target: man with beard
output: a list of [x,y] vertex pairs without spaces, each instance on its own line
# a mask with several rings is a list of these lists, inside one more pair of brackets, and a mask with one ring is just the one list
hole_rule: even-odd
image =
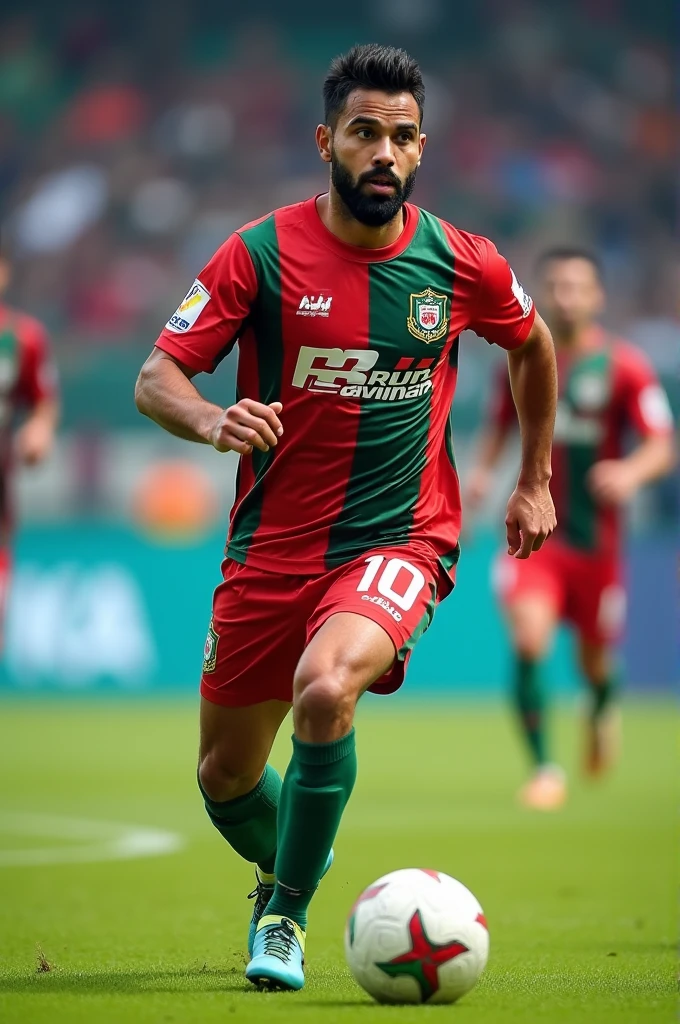
[[[301,989],[308,905],[332,858],[332,844],[356,778],[355,705],[366,689],[389,694],[400,686],[411,650],[432,619],[435,605],[451,591],[459,550],[460,500],[448,419],[457,376],[458,335],[468,327],[507,350],[523,434],[523,464],[507,515],[509,551],[522,560],[539,548],[556,525],[549,490],[551,440],[556,400],[556,370],[551,336],[505,261],[487,239],[461,232],[408,202],[426,141],[421,131],[424,91],[418,65],[404,51],[368,44],[334,60],[324,84],[325,120],[315,131],[319,154],[331,169],[329,192],[265,216],[233,234],[204,269],[160,337],[136,384],[138,409],[178,436],[242,455],[221,583],[216,590],[203,662],[199,783],[209,817],[230,845],[257,868],[246,977],[256,984]],[[213,371],[238,340],[238,402],[226,410],[205,402],[190,380],[196,373]],[[283,782],[267,762],[273,740],[292,703],[294,728],[292,757]]]

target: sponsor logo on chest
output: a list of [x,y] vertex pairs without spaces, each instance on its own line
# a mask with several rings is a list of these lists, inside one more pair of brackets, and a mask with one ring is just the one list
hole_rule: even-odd
[[570,405],[561,399],[557,407],[554,435],[554,439],[556,443],[568,445],[586,445],[591,446],[600,444],[604,438],[605,426],[601,419],[585,415],[580,415],[572,409]]
[[318,394],[333,394],[347,397],[391,402],[419,398],[432,388],[432,375],[436,359],[420,359],[405,357],[400,358],[392,369],[384,370],[373,369],[379,357],[378,351],[370,349],[317,348],[301,346],[292,380],[292,386]]
[[610,400],[611,390],[609,378],[601,373],[579,373],[569,382],[568,389],[569,397],[580,412],[591,414],[602,412]]

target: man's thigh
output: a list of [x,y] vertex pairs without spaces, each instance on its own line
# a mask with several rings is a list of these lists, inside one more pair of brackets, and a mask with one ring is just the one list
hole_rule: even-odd
[[376,660],[374,677],[365,679],[365,685],[374,692],[391,693],[401,686],[410,654],[418,640],[431,624],[436,604],[450,592],[451,584],[434,556],[424,549],[408,545],[372,551],[342,567],[312,613],[308,623],[307,642],[312,640],[333,615],[348,613],[370,620],[378,625],[391,641],[393,654],[392,665],[380,664],[380,659]]
[[546,545],[537,552],[532,553],[527,560],[517,559],[504,553],[499,555],[494,563],[492,573],[492,583],[494,591],[502,607],[507,614],[514,605],[542,602],[550,607],[553,618],[560,618],[565,614],[566,600],[565,581],[559,552],[551,550],[556,546],[549,540]]
[[214,593],[212,617],[205,645],[200,694],[209,702],[226,707],[246,707],[269,701],[291,702],[295,668],[305,645],[307,621],[314,605],[314,594],[310,590],[310,578],[266,572],[227,559],[223,568],[223,581]]
[[578,633],[582,643],[599,647],[609,646],[619,639],[625,624],[626,596],[622,582],[620,568],[616,559],[586,553],[574,550],[565,557],[565,575],[569,582],[567,599],[566,616]]

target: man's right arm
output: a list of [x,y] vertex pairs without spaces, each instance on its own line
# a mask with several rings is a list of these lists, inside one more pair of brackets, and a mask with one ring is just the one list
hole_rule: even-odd
[[200,395],[191,379],[197,372],[156,347],[143,366],[135,387],[135,400],[138,410],[174,435],[187,440],[211,445],[221,452],[232,451],[248,456],[255,446],[264,452],[275,446],[283,431],[278,415],[282,408],[281,403],[263,404],[247,398],[226,409],[210,403]]
[[256,447],[264,452],[275,445],[283,430],[278,417],[282,407],[279,401],[266,405],[246,397],[226,410],[205,400],[191,381],[198,372],[213,372],[235,343],[257,297],[258,281],[252,259],[242,238],[237,232],[224,243],[203,270],[157,340],[155,349],[142,367],[135,389],[135,402],[140,412],[152,419],[169,432],[183,439],[211,445],[221,452],[234,451],[246,456]]

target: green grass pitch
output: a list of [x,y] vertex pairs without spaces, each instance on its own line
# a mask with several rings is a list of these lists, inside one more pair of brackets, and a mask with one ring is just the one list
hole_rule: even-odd
[[[337,860],[315,899],[310,917],[307,985],[301,994],[262,994],[247,987],[242,976],[252,871],[232,854],[205,817],[195,786],[195,708],[183,703],[6,703],[0,707],[0,1016],[2,1024],[43,1024],[267,1022],[421,1022],[643,1024],[677,1019],[674,991],[677,876],[675,713],[670,705],[628,703],[625,718],[625,757],[615,777],[593,787],[577,780],[577,715],[563,710],[557,721],[557,746],[575,776],[571,799],[563,813],[535,816],[514,806],[514,791],[522,776],[522,762],[507,714],[499,707],[372,700],[358,715],[359,781],[336,844]],[[491,961],[478,987],[454,1007],[378,1007],[354,983],[343,961],[342,940],[345,915],[358,892],[380,874],[404,866],[434,867],[462,879],[483,903],[491,933]],[[129,824],[172,831],[184,837],[183,849],[165,856],[69,864],[72,849],[107,841],[106,826],[92,838],[87,821]],[[53,827],[64,817],[84,822],[79,836]],[[285,728],[274,761],[285,767],[290,742]],[[51,970],[37,971],[38,948]],[[31,854],[36,863],[9,866]]]

